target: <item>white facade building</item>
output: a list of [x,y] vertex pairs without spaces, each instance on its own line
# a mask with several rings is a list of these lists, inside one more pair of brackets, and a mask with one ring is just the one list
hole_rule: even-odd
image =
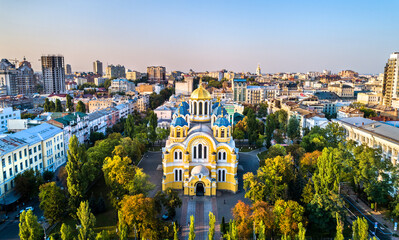
[[13,108],[9,107],[1,109],[0,110],[0,133],[3,133],[8,131],[8,120],[11,119],[21,119],[21,115],[20,110],[13,110]]

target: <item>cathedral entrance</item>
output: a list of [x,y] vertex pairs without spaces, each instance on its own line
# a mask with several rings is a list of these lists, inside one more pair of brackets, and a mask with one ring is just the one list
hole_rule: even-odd
[[196,188],[196,196],[204,196],[204,187],[203,183],[197,183]]

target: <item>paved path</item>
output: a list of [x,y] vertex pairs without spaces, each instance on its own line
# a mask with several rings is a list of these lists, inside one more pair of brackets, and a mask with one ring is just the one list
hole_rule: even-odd
[[[182,212],[180,221],[181,227],[181,239],[188,239],[189,231],[190,220],[190,216],[194,216],[195,220],[194,224],[195,228],[196,239],[201,240],[206,240],[209,227],[209,212],[211,212],[216,216],[216,220],[218,219],[217,214],[217,205],[215,197],[189,197],[185,196],[183,200]],[[220,229],[218,220],[216,221],[215,228],[215,239],[220,239],[220,234],[219,229]]]

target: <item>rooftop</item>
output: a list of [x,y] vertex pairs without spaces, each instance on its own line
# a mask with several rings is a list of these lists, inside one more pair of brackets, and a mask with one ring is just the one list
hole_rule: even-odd
[[30,144],[34,144],[41,141],[49,138],[54,136],[55,135],[60,133],[64,131],[60,128],[59,128],[47,123],[43,123],[43,124],[24,130],[11,135],[9,136],[16,138],[17,138],[25,142]]

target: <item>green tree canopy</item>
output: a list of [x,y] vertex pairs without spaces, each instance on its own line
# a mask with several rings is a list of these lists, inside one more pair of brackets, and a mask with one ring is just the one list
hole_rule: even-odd
[[39,195],[40,203],[40,208],[44,211],[44,216],[48,219],[50,224],[52,224],[62,219],[63,214],[66,212],[67,201],[64,193],[61,188],[56,185],[55,182],[50,182],[40,186],[40,191]]
[[30,209],[29,211],[24,211],[20,214],[19,223],[19,236],[21,240],[39,240],[43,239],[43,230],[40,224],[37,220],[37,218]]

